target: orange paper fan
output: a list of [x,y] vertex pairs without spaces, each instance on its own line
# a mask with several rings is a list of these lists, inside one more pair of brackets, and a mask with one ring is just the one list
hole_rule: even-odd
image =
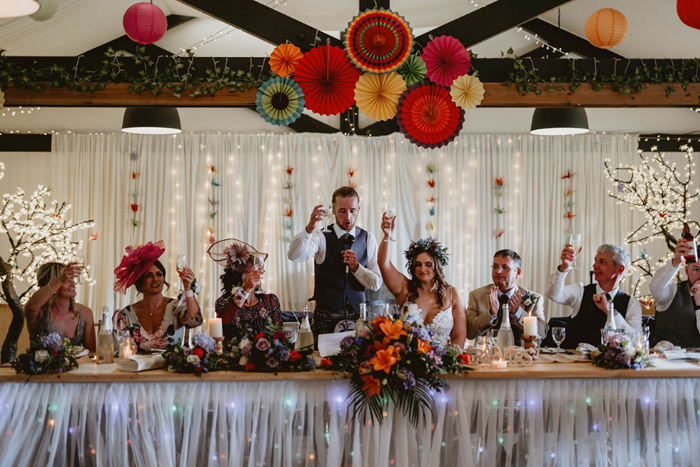
[[304,55],[299,48],[292,44],[281,44],[274,50],[270,56],[269,64],[272,71],[282,77],[289,77],[294,72],[296,65]]

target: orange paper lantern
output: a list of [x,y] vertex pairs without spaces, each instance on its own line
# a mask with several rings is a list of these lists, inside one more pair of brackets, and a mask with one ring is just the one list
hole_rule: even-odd
[[605,8],[594,12],[587,20],[585,26],[585,34],[590,43],[596,47],[603,49],[609,49],[621,43],[625,37],[628,29],[627,21],[624,15],[615,9]]

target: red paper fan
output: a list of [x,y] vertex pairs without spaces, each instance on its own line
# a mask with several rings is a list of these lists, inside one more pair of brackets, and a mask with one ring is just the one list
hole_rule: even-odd
[[450,36],[439,36],[431,41],[425,48],[422,57],[427,67],[427,77],[433,82],[442,86],[451,86],[454,80],[460,76],[467,74],[470,70],[470,58],[469,53],[464,47],[460,41]]
[[425,81],[408,88],[403,94],[397,107],[397,121],[401,131],[412,143],[425,148],[439,148],[449,143],[458,135],[462,128],[464,120],[464,110],[459,108],[452,100],[449,91],[442,87]]
[[314,48],[303,57],[296,66],[293,80],[298,83],[304,93],[306,102],[306,108],[314,112],[324,115],[335,115],[346,110],[354,104],[354,87],[362,73],[349,60],[344,49],[327,45]]

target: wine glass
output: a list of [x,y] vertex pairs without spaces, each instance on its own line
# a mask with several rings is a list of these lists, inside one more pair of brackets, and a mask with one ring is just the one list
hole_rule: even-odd
[[263,270],[264,268],[265,259],[264,255],[260,254],[253,254],[253,260],[254,270]]
[[75,261],[76,263],[75,265],[80,268],[80,271],[75,281],[76,284],[82,284],[82,280],[81,279],[85,265],[85,257],[83,256],[78,256]]
[[575,269],[581,269],[577,265],[576,258],[581,248],[581,234],[579,233],[569,235],[568,242],[571,246],[574,252],[575,256],[574,262],[572,266]]
[[[395,203],[391,202],[388,202],[384,204],[384,209],[385,213],[390,221],[391,221],[392,223],[396,216],[396,208]],[[393,225],[390,232],[389,241],[396,241],[393,237]]]
[[566,336],[566,332],[564,327],[555,327],[553,328],[552,329],[552,336],[557,345],[557,353],[558,355],[561,351],[560,346],[564,341]]
[[[184,268],[187,267],[187,259],[186,255],[177,255],[176,264],[176,269],[178,273],[178,274],[184,271]],[[179,277],[178,279],[179,287],[179,291],[182,292],[183,288],[181,279]]]
[[331,205],[327,205],[325,206],[324,207],[324,213],[323,217],[324,227],[322,231],[323,232],[331,232],[330,228],[328,227],[328,223],[332,216],[333,212],[333,206]]

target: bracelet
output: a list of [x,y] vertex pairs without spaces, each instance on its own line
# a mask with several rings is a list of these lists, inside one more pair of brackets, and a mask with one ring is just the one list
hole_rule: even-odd
[[185,291],[185,296],[188,297],[193,297],[194,295],[194,291],[190,289],[190,290]]
[[59,291],[54,292],[50,286],[50,283],[47,283],[47,286],[52,296],[56,296],[58,292]]

